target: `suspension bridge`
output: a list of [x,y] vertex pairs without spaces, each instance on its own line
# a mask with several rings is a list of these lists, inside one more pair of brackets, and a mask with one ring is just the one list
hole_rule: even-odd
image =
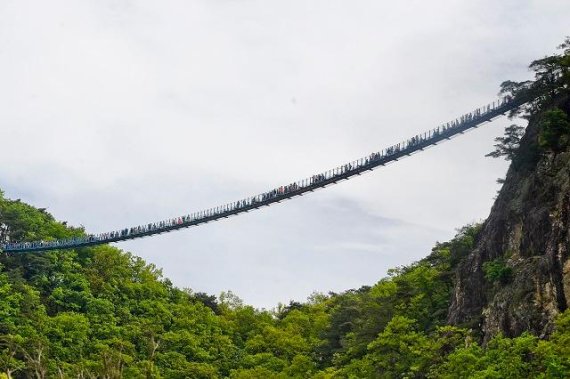
[[105,244],[151,236],[199,225],[247,212],[292,198],[336,183],[342,180],[346,180],[411,155],[477,127],[520,106],[527,101],[505,97],[428,131],[414,136],[406,140],[364,157],[344,164],[334,168],[288,184],[274,188],[266,192],[225,204],[178,217],[99,234],[57,240],[22,242],[6,242],[0,243],[0,251],[11,253],[20,253],[66,249]]

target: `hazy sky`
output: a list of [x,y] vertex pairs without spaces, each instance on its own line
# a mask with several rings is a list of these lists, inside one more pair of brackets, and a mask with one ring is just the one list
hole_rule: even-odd
[[[502,81],[530,79],[529,61],[553,52],[569,33],[570,2],[566,0],[449,1],[249,1],[227,0],[189,1],[46,1],[0,0],[0,117],[1,145],[0,186],[8,195],[47,209],[56,217],[95,233],[161,220],[246,197],[310,175],[376,151],[493,100]],[[314,291],[339,291],[377,282],[391,267],[408,264],[428,254],[435,242],[450,239],[457,228],[487,216],[498,187],[495,180],[505,174],[506,162],[483,157],[510,121],[504,118],[437,147],[339,185],[268,208],[204,226],[116,245],[156,264],[178,286],[214,294],[230,289],[252,305],[271,308],[279,302],[304,299]]]

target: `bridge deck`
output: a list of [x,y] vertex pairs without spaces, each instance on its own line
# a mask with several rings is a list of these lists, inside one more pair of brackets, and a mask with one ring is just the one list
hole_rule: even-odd
[[464,115],[452,122],[445,124],[380,151],[302,180],[278,187],[266,192],[227,204],[175,218],[101,234],[62,240],[8,243],[0,244],[0,251],[16,253],[55,250],[97,245],[146,237],[206,223],[239,214],[301,195],[355,176],[400,159],[449,139],[476,127],[520,106],[523,102],[506,98]]

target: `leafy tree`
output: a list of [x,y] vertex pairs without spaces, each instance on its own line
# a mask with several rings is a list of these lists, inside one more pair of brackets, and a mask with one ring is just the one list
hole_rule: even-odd
[[544,112],[541,116],[539,124],[540,132],[538,141],[541,148],[557,152],[567,146],[570,139],[570,120],[567,113],[566,113],[559,108],[555,107]]
[[483,271],[486,279],[491,282],[499,282],[505,284],[510,280],[512,273],[512,268],[507,265],[503,258],[499,258],[492,261],[487,262],[483,263]]
[[512,124],[505,129],[504,137],[498,137],[494,140],[498,143],[494,145],[495,150],[487,154],[485,156],[496,158],[503,157],[507,160],[514,160],[515,157],[520,145],[520,140],[524,133],[524,128],[515,124]]
[[522,113],[524,117],[529,118],[549,108],[554,104],[567,102],[570,94],[570,37],[567,37],[565,41],[559,47],[563,53],[546,57],[532,62],[530,68],[535,74],[535,79],[532,83],[528,81],[520,82],[506,81],[502,83],[500,94],[510,96],[517,102],[524,105],[512,111],[511,116],[519,115]]
[[368,353],[361,361],[355,360],[348,365],[345,371],[348,376],[376,378],[412,377],[421,377],[428,366],[431,347],[429,339],[422,333],[417,331],[415,321],[402,316],[395,316],[373,342],[368,345]]
[[49,341],[49,354],[51,365],[49,365],[51,376],[55,374],[61,377],[70,376],[75,376],[80,370],[80,364],[85,356],[88,354],[89,344],[88,334],[89,330],[89,324],[87,318],[81,314],[70,312],[62,312],[53,317],[47,319],[46,337]]

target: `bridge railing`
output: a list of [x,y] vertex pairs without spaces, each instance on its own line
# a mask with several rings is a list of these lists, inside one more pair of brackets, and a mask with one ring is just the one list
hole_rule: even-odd
[[17,252],[22,251],[47,250],[99,244],[137,238],[195,225],[239,213],[301,194],[310,190],[316,189],[374,168],[431,145],[476,126],[496,116],[521,105],[508,96],[462,115],[458,118],[423,133],[356,160],[344,164],[334,168],[268,191],[230,203],[178,217],[109,232],[49,241],[17,242],[4,243],[0,245],[0,250]]

